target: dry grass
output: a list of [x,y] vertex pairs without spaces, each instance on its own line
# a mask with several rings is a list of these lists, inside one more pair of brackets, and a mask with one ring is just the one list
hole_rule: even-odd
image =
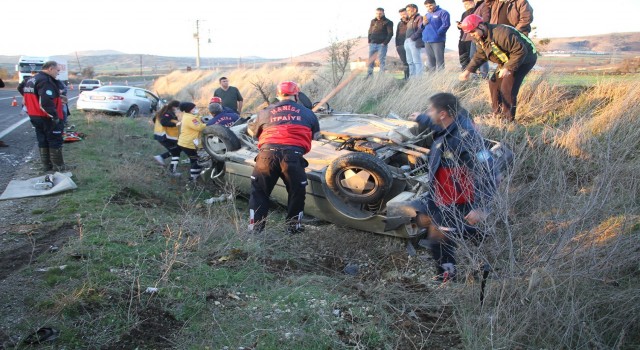
[[[477,349],[500,348],[634,348],[640,345],[640,272],[637,261],[640,257],[640,205],[640,157],[640,83],[600,84],[589,88],[577,89],[550,84],[545,74],[531,74],[521,90],[517,124],[506,124],[499,120],[478,118],[479,127],[487,137],[502,140],[511,145],[517,155],[511,176],[503,185],[497,200],[495,214],[486,229],[490,235],[480,247],[470,246],[462,242],[458,252],[462,269],[470,274],[466,282],[449,287],[439,300],[444,303],[453,300],[458,328],[465,347]],[[330,101],[335,110],[404,115],[425,109],[430,95],[443,90],[459,95],[465,106],[477,116],[489,113],[487,84],[482,81],[459,83],[452,71],[424,76],[405,83],[388,76],[358,77]],[[248,82],[266,78],[272,85],[281,80],[298,80],[316,101],[331,90],[325,71],[301,70],[297,68],[234,71],[225,73],[244,95],[251,107],[263,102]],[[178,97],[191,87],[201,86],[196,98],[204,102],[217,85],[216,74],[194,81],[195,73],[188,75],[175,73],[166,78],[181,82],[163,87]],[[479,284],[472,276],[479,262],[489,262],[494,269],[489,282],[484,306],[479,303]]]

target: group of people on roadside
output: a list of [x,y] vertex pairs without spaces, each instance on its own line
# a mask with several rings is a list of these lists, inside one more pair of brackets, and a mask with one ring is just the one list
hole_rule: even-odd
[[[466,80],[478,70],[481,77],[489,79],[492,109],[493,114],[510,121],[515,120],[518,93],[524,78],[537,62],[537,51],[534,44],[528,36],[532,29],[533,9],[527,0],[462,0],[465,10],[457,24],[460,34],[458,45],[460,65],[463,72],[459,76],[459,80]],[[445,66],[444,58],[446,34],[451,25],[449,12],[437,5],[436,0],[424,0],[426,15],[420,15],[416,4],[409,4],[399,10],[400,19],[395,32],[396,49],[403,64],[404,79],[422,75],[425,70],[423,65],[422,52],[426,54],[426,71],[444,70]],[[376,8],[376,16],[371,22],[368,33],[369,53],[368,77],[373,74],[375,60],[378,59],[381,73],[386,70],[387,45],[394,35],[392,21],[385,17],[384,9]],[[488,61],[498,65],[494,73],[490,74]]]

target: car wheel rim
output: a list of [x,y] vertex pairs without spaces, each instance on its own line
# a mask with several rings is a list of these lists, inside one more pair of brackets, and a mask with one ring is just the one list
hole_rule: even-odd
[[227,150],[226,146],[222,140],[219,137],[215,136],[209,136],[207,140],[209,150],[217,154],[223,155],[225,154]]
[[351,195],[363,197],[369,196],[377,190],[378,186],[375,176],[366,169],[351,167],[344,170],[338,174],[338,180],[343,190]]

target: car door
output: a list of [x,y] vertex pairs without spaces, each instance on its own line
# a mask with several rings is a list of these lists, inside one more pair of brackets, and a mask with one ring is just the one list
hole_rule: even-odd
[[140,89],[135,89],[134,93],[136,100],[136,104],[138,105],[140,113],[146,115],[148,115],[150,110],[151,110],[151,103],[148,99],[144,90]]
[[149,101],[151,105],[149,112],[152,114],[158,110],[160,108],[159,103],[159,98],[150,92],[149,91],[145,91],[146,97]]

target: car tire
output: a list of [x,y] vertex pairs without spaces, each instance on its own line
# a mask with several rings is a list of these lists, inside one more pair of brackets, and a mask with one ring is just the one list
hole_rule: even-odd
[[224,162],[225,160],[225,153],[229,151],[234,151],[240,149],[241,145],[240,140],[234,132],[224,126],[218,125],[210,125],[205,128],[202,133],[202,143],[205,150],[214,160]]
[[[382,199],[388,192],[392,186],[393,176],[385,163],[376,157],[372,155],[364,153],[350,153],[336,158],[328,167],[325,174],[325,179],[327,187],[340,197],[349,202],[361,204],[372,203]],[[350,181],[351,177],[355,177]]]
[[139,109],[137,105],[132,105],[128,110],[125,115],[126,117],[131,118],[135,118],[137,117],[139,113]]

